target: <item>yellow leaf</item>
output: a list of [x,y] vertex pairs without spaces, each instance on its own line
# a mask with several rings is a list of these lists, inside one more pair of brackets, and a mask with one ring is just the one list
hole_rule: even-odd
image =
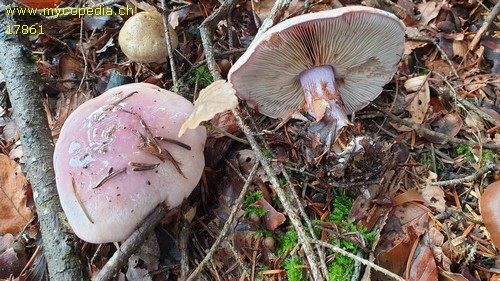
[[187,129],[193,129],[199,126],[200,123],[211,119],[218,113],[219,113],[236,108],[238,101],[231,83],[227,82],[224,80],[219,80],[214,82],[203,90],[201,90],[199,98],[194,103],[194,110],[181,127],[178,136],[181,137]]

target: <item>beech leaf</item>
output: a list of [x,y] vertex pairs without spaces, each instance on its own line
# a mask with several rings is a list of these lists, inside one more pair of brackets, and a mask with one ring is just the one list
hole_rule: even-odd
[[26,205],[27,199],[23,187],[28,184],[28,183],[21,170],[20,166],[15,161],[11,160],[6,155],[0,154],[0,181],[0,221],[3,221],[0,225],[0,235],[7,233],[15,233],[21,231],[26,224],[30,221],[33,216],[32,211]]
[[236,108],[238,101],[231,83],[227,82],[224,80],[219,80],[214,82],[203,90],[201,90],[199,98],[194,103],[194,110],[181,127],[178,136],[181,137],[187,129],[193,129],[199,126],[200,123],[211,119],[218,113],[219,113]]

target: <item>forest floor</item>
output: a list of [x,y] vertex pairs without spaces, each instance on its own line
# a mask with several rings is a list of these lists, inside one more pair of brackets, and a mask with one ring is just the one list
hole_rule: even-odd
[[[491,241],[500,239],[500,233],[485,229],[479,206],[481,196],[490,184],[500,180],[500,28],[498,0],[460,2],[431,0],[425,2],[404,0],[355,1],[345,0],[307,1],[249,1],[184,0],[167,2],[169,21],[179,36],[179,45],[173,53],[173,59],[163,63],[142,64],[130,62],[119,48],[117,35],[128,16],[68,16],[56,18],[44,15],[15,17],[44,30],[30,32],[28,45],[40,78],[35,86],[40,92],[53,139],[45,142],[56,141],[68,115],[84,102],[103,93],[112,77],[135,82],[145,82],[175,91],[192,101],[220,75],[225,80],[231,66],[248,47],[267,17],[276,22],[299,15],[353,5],[372,6],[395,14],[407,26],[404,54],[396,74],[378,98],[354,116],[348,137],[362,137],[359,152],[347,151],[318,158],[314,143],[307,133],[311,121],[291,119],[285,122],[264,116],[240,102],[237,119],[229,110],[206,123],[208,134],[205,150],[206,167],[199,185],[183,206],[169,211],[155,228],[155,235],[141,246],[118,272],[115,280],[308,280],[314,279],[350,280],[500,280],[500,252]],[[12,112],[16,110],[9,99],[7,70],[0,70],[0,279],[19,280],[45,280],[49,278],[43,253],[40,226],[30,184],[23,175],[28,161]],[[77,241],[82,267],[89,276],[96,276],[115,253],[118,243],[98,245]],[[109,10],[132,6],[135,11],[162,11],[162,1],[66,1],[61,7],[102,7]],[[230,138],[218,132],[222,129],[238,138]],[[390,278],[385,275],[384,269],[394,273]],[[55,1],[36,1],[47,5]]]

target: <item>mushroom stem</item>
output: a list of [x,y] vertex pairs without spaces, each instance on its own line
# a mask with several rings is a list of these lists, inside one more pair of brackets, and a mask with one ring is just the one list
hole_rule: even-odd
[[335,88],[335,79],[333,67],[328,65],[322,66],[314,67],[304,71],[300,74],[300,79],[304,92],[307,110],[316,120],[317,123],[321,121],[336,135],[344,127],[351,124],[348,119],[343,107],[343,103],[342,98],[339,93]]

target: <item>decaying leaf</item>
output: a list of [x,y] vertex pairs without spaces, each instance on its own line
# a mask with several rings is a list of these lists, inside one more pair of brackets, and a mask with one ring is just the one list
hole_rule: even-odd
[[286,219],[284,215],[276,210],[269,202],[262,197],[258,201],[261,208],[267,211],[267,212],[263,217],[263,221],[267,230],[273,231],[278,227],[285,222]]
[[21,231],[26,224],[30,221],[33,215],[32,211],[26,205],[27,199],[23,187],[28,183],[21,170],[20,166],[14,161],[9,159],[6,155],[0,154],[0,221],[2,222],[0,225],[0,234],[11,233],[15,233]]
[[416,248],[413,261],[411,265],[410,271],[409,280],[413,281],[422,280],[438,280],[438,269],[432,252],[428,245],[426,239],[420,240],[417,248]]
[[[424,121],[429,106],[430,96],[430,88],[427,79],[429,78],[425,76],[420,76],[409,79],[404,84],[405,89],[407,90],[409,94],[406,98],[406,101],[410,103],[406,106],[406,110],[411,114],[411,117],[405,119],[419,125]],[[411,131],[412,129],[405,126],[393,125],[400,131]]]
[[193,129],[199,126],[201,122],[209,120],[219,113],[236,108],[238,102],[235,91],[230,83],[223,80],[219,80],[214,82],[205,89],[201,90],[199,98],[194,103],[194,110],[181,127],[178,136],[182,136],[187,129]]
[[442,3],[438,3],[431,1],[427,1],[429,2],[424,2],[417,5],[419,11],[421,16],[420,21],[420,25],[423,26],[427,26],[428,23],[435,18],[439,13],[443,4]]

